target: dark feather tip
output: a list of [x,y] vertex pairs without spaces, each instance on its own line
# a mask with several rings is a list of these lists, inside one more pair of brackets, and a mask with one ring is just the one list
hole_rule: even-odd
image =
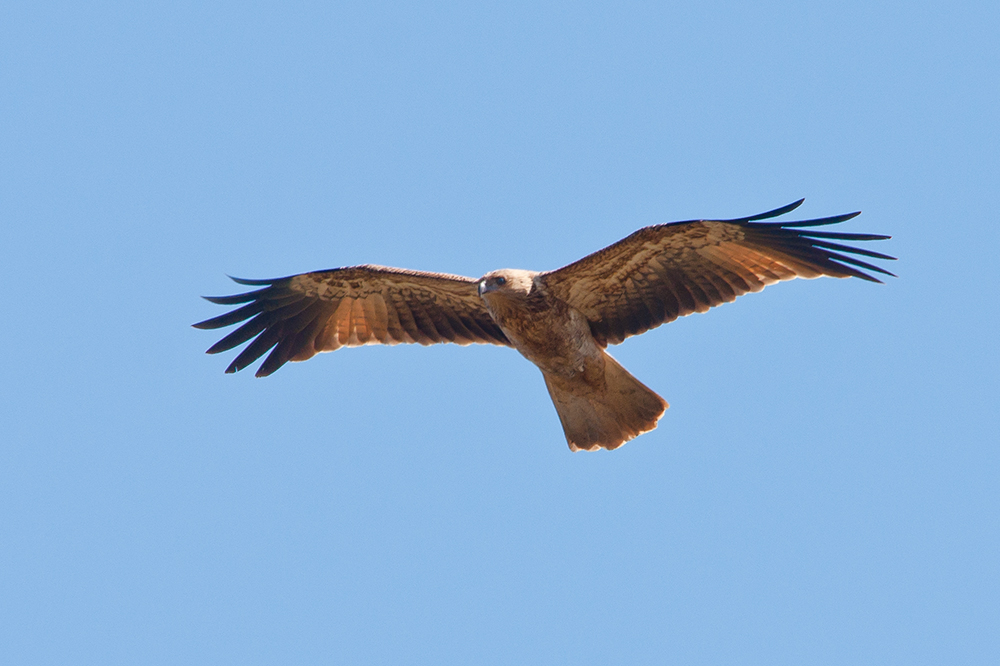
[[263,289],[229,296],[202,296],[202,298],[214,304],[223,305],[235,305],[249,302],[255,299],[262,292],[267,290]]
[[285,278],[261,279],[250,279],[234,277],[230,275],[229,278],[239,284],[250,286],[269,286]]
[[796,209],[804,203],[805,199],[803,198],[797,201],[773,210],[744,218],[737,218],[733,220],[726,220],[729,221],[734,221],[751,222],[780,216],[790,212]]
[[819,218],[807,220],[790,222],[779,222],[757,223],[750,226],[777,228],[775,227],[787,228],[810,227],[830,225],[837,224],[854,218],[861,214],[860,210],[855,212],[823,218]]

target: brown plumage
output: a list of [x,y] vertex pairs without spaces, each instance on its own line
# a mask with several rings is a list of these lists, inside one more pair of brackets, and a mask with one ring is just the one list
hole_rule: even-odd
[[408,343],[484,343],[512,346],[541,369],[571,450],[613,449],[655,426],[668,404],[625,370],[605,351],[605,347],[693,312],[700,312],[778,281],[801,277],[854,277],[881,282],[865,271],[893,275],[851,254],[891,261],[894,257],[833,241],[879,241],[889,236],[817,231],[813,228],[853,219],[858,213],[797,222],[761,222],[796,209],[803,200],[766,213],[732,220],[699,220],[646,227],[604,249],[557,270],[544,273],[507,269],[492,272],[479,279],[367,265],[314,272],[270,280],[233,280],[262,289],[227,297],[207,297],[212,303],[242,306],[225,314],[196,324],[195,328],[214,329],[246,322],[207,350],[211,354],[229,350],[253,339],[227,368],[227,373],[242,370],[269,351],[256,376],[268,376],[288,361],[301,361],[343,346]]

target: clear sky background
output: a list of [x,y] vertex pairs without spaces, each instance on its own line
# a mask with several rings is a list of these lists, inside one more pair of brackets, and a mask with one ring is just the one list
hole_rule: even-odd
[[[0,393],[0,650],[10,664],[538,663],[841,664],[993,663],[1000,650],[1000,454],[997,251],[1000,246],[1000,4],[992,2],[407,3],[147,2],[6,2],[0,18],[0,271],[5,285]],[[203,355],[219,335],[189,327],[224,310],[198,298],[237,291],[225,274],[262,278],[365,262],[478,276],[497,267],[555,269],[651,223],[757,213],[804,197],[803,218],[863,210],[843,230],[892,234],[875,248],[899,256],[887,285],[832,279],[787,282],[629,340],[611,352],[672,405],[656,429],[614,452],[570,454],[538,370],[512,350],[495,347],[372,347],[325,354],[264,379],[222,373],[233,355]]]

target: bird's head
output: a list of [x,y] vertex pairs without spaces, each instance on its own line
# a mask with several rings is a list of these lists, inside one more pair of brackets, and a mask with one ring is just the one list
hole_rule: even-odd
[[492,296],[519,297],[527,297],[533,287],[533,279],[537,272],[514,269],[502,269],[488,273],[479,280],[478,291],[480,297],[485,298]]

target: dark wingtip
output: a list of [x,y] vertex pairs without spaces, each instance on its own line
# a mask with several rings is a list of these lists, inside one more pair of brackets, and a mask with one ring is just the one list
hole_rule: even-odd
[[773,249],[788,251],[791,256],[813,262],[815,266],[826,274],[841,277],[851,276],[882,284],[884,282],[864,271],[868,271],[896,278],[895,274],[880,267],[864,261],[852,255],[858,255],[880,260],[895,261],[896,257],[882,253],[833,241],[864,242],[890,239],[889,235],[820,231],[815,228],[838,224],[859,217],[861,211],[814,219],[786,221],[759,221],[778,216],[793,210],[801,204],[801,200],[780,208],[751,217],[731,221],[747,230]]

